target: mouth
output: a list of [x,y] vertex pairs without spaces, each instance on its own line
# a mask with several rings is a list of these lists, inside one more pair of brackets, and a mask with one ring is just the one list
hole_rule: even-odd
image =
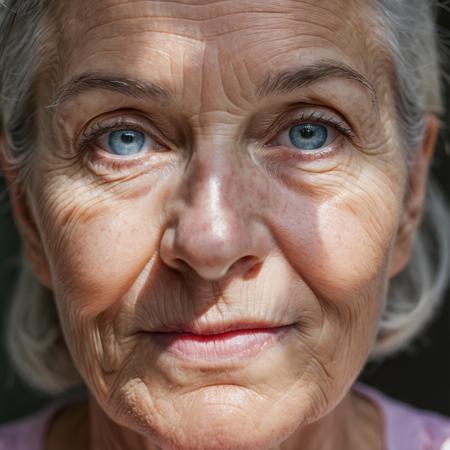
[[206,328],[198,329],[196,333],[189,331],[167,331],[154,333],[154,337],[161,350],[180,359],[194,361],[221,361],[241,359],[255,356],[264,350],[279,344],[294,326],[292,325],[272,326],[266,323],[257,326],[248,323],[242,324],[224,324],[210,325]]

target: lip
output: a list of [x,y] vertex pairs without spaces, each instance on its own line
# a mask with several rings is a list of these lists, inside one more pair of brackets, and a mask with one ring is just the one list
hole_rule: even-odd
[[292,329],[292,325],[284,325],[286,326],[255,328],[245,328],[235,329],[219,333],[209,333],[197,334],[186,332],[175,332],[153,333],[155,341],[163,351],[176,357],[184,360],[195,361],[204,361],[217,362],[247,358],[255,356],[261,352],[280,343],[286,335]]
[[275,323],[271,323],[263,321],[252,320],[250,321],[243,321],[211,323],[204,324],[198,323],[169,326],[162,329],[154,330],[155,332],[164,333],[186,333],[198,335],[215,335],[235,331],[255,329],[260,329],[281,328],[287,324]]

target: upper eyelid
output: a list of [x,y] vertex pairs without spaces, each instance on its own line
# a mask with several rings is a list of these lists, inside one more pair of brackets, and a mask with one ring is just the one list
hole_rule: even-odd
[[166,145],[161,138],[158,138],[161,133],[156,133],[156,127],[145,126],[135,120],[130,120],[125,117],[127,116],[117,116],[109,120],[105,119],[99,121],[92,125],[91,130],[88,128],[82,132],[79,142],[80,147],[85,148],[91,143],[112,131],[124,129],[133,129],[144,133],[158,144],[162,146]]
[[300,111],[299,117],[295,117],[295,113],[299,110],[295,110],[292,121],[295,122],[296,120],[302,122],[302,121],[309,122],[307,121],[316,122],[322,122],[328,124],[342,124],[346,126],[350,130],[352,129],[351,125],[340,115],[331,112],[327,110],[316,110],[312,109],[309,111]]
[[135,127],[140,130],[148,128],[140,124],[138,121],[134,120],[127,119],[123,116],[119,116],[112,118],[108,119],[104,119],[94,123],[91,127],[87,127],[82,133],[82,137],[89,137],[93,135],[98,134],[102,132],[107,132],[108,130],[121,129],[125,129]]
[[125,126],[130,126],[132,125],[140,127],[151,135],[161,136],[164,140],[169,140],[168,137],[174,134],[174,127],[179,127],[179,119],[172,123],[167,124],[161,113],[157,112],[144,111],[140,109],[122,107],[115,110],[107,111],[92,118],[78,131],[78,136],[82,136],[91,128],[102,127],[106,129],[111,125],[121,123]]
[[266,143],[276,138],[276,136],[290,126],[305,121],[314,121],[320,123],[324,123],[331,126],[335,126],[339,131],[344,131],[348,138],[358,138],[358,127],[341,112],[336,110],[332,107],[325,105],[312,103],[299,102],[286,105],[282,109],[255,115],[250,122],[246,137],[254,142]]
[[[281,134],[286,131],[291,127],[304,122],[314,122],[334,127],[336,131],[342,133],[348,138],[352,139],[356,137],[353,129],[348,122],[337,115],[329,113],[328,111],[319,112],[311,109],[309,113],[301,111],[295,110],[293,114],[288,114],[288,117],[277,117],[274,124],[272,124],[270,128],[275,127],[267,141],[269,143],[275,140]],[[314,117],[316,113],[320,114]]]

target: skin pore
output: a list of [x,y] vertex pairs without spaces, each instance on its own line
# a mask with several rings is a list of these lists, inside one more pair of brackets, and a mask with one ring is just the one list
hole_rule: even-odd
[[[341,0],[303,1],[160,1],[78,0],[67,4],[57,20],[64,31],[55,36],[62,59],[55,88],[40,82],[39,138],[35,151],[27,203],[13,197],[13,206],[30,261],[41,281],[54,291],[63,330],[71,355],[90,392],[89,402],[70,407],[54,418],[48,437],[48,450],[95,449],[214,449],[381,450],[382,426],[375,407],[349,390],[367,358],[376,335],[387,283],[408,261],[410,244],[418,219],[435,133],[433,120],[423,149],[419,149],[410,204],[403,203],[407,180],[405,156],[396,127],[393,87],[389,83],[389,63],[369,20],[373,13],[365,2]],[[155,342],[155,332],[182,323],[194,327],[238,321],[267,322],[274,326],[291,325],[284,340],[253,357],[215,363],[177,358]],[[112,154],[111,134],[121,130],[137,130],[146,140],[142,150],[130,155]],[[292,127],[309,123],[328,135],[320,149],[299,149],[292,144]]]

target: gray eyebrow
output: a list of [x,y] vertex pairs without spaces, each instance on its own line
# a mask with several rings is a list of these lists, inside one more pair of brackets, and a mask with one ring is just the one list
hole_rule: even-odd
[[151,82],[105,73],[88,72],[80,75],[70,80],[56,90],[57,91],[52,101],[46,108],[56,108],[68,100],[88,91],[98,89],[102,89],[120,93],[131,97],[140,98],[146,97],[154,100],[165,101],[168,99],[169,95],[163,88]]
[[[159,101],[167,101],[170,96],[166,90],[152,82],[125,77],[107,73],[88,72],[75,77],[59,87],[52,101],[46,108],[57,108],[65,102],[81,94],[91,90],[102,89],[116,92],[136,98],[146,97]],[[345,65],[326,62],[321,62],[295,70],[287,70],[274,75],[269,74],[257,90],[257,96],[262,97],[277,94],[289,93],[293,91],[328,78],[343,78],[358,82],[369,94],[373,103],[377,104],[376,89],[362,74]]]
[[341,78],[354,81],[361,85],[369,94],[374,104],[377,105],[377,97],[375,88],[370,81],[361,74],[348,66],[331,62],[321,62],[295,70],[289,70],[278,73],[274,75],[269,74],[263,82],[257,92],[258,97],[268,96],[274,94],[288,94],[295,90],[329,78]]

